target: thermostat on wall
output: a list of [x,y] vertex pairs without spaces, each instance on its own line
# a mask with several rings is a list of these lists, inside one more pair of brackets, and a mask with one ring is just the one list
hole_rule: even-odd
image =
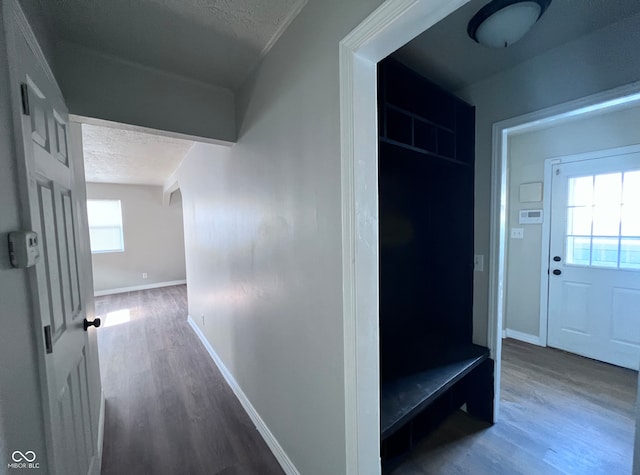
[[25,268],[35,266],[40,256],[38,241],[38,235],[32,231],[17,231],[9,233],[8,237],[9,253],[11,265],[16,268]]
[[543,224],[543,209],[537,209],[535,210],[521,210],[519,213],[519,224]]

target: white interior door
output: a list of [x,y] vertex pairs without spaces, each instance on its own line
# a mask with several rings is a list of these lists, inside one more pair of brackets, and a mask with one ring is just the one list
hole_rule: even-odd
[[627,154],[554,165],[552,175],[551,226],[549,275],[548,345],[554,347],[613,364],[638,370],[640,360],[640,153]]
[[[84,176],[79,176],[70,153],[68,113],[58,88],[47,69],[38,58],[38,46],[24,29],[12,24],[7,29],[15,97],[13,103],[20,110],[18,134],[22,133],[22,142],[16,145],[23,163],[22,184],[28,191],[25,223],[40,236],[40,259],[31,275],[33,307],[39,317],[36,332],[42,351],[43,410],[48,436],[47,473],[62,475],[79,475],[99,471],[97,442],[98,429],[94,418],[97,392],[91,385],[99,385],[99,377],[89,372],[97,366],[89,361],[97,356],[89,344],[83,323],[87,314],[80,268],[89,258],[78,251],[80,210],[84,209],[79,196],[83,196]],[[9,2],[7,18],[12,21],[16,18],[17,4]]]

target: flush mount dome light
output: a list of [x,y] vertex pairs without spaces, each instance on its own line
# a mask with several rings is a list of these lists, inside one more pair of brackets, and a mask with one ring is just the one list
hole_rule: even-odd
[[469,36],[478,43],[495,48],[504,48],[514,43],[523,37],[533,26],[547,9],[552,0],[493,0],[477,12],[469,22],[467,31]]

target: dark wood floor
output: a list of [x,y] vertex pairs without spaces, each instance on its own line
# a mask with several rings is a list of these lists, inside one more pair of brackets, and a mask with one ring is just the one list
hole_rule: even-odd
[[[96,298],[96,313],[103,318],[103,327],[98,330],[103,386],[107,398],[102,475],[225,474],[281,474],[282,470],[188,324],[185,285]],[[414,474],[529,475],[563,474],[572,475],[628,475],[631,471],[637,373],[549,348],[541,348],[512,340],[505,340],[503,349],[502,406],[498,423],[493,426],[474,420],[461,411],[450,417],[438,431],[420,443],[411,456],[394,471],[394,475]]]
[[103,318],[103,326],[98,332],[102,376],[106,405],[102,475],[222,474],[227,475],[252,474],[282,474],[281,468],[228,386],[210,357],[187,323],[187,299],[185,285],[96,298],[96,313]]
[[484,475],[539,475],[555,474],[578,475],[631,475],[637,383],[637,372],[620,368],[549,348],[542,348],[511,340],[505,340],[503,345],[501,412],[497,423],[493,426],[477,421],[460,411],[447,420],[438,431],[421,442],[408,459],[394,471],[394,475],[432,474],[437,475],[461,474]]

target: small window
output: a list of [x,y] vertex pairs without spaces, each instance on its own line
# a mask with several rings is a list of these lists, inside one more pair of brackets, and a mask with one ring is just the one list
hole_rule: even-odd
[[87,205],[91,252],[94,253],[119,252],[123,252],[124,248],[121,204],[120,200],[88,200]]

